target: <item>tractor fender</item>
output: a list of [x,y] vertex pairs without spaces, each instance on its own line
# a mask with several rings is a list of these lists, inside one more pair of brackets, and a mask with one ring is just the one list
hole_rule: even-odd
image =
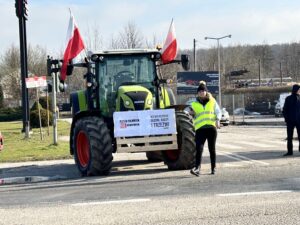
[[160,108],[166,108],[176,104],[176,99],[174,94],[171,88],[169,87],[163,87],[162,86],[161,91]]
[[72,110],[72,112],[73,118],[78,112],[85,111],[86,111],[88,107],[87,104],[87,91],[85,90],[79,90],[81,91],[74,92],[70,94],[70,102]]

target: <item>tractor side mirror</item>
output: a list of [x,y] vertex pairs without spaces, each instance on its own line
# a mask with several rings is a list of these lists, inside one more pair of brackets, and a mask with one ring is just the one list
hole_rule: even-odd
[[187,71],[188,70],[190,70],[190,56],[188,55],[181,55],[181,62],[183,69]]
[[68,76],[72,75],[74,67],[73,64],[68,64],[67,66],[67,70],[66,75]]

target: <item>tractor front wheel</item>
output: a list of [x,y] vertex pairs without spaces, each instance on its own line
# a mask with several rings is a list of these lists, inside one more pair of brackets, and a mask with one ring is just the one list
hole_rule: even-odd
[[85,176],[108,175],[110,171],[113,157],[112,154],[112,144],[111,139],[108,128],[105,123],[101,118],[95,117],[84,117],[77,120],[74,127],[72,139],[72,147],[74,150],[74,156],[75,162],[81,174]]
[[170,170],[191,169],[195,164],[196,147],[195,142],[195,133],[192,121],[188,115],[181,111],[177,111],[176,114],[177,137],[178,146],[178,150],[170,150],[162,151],[164,157],[164,161]]

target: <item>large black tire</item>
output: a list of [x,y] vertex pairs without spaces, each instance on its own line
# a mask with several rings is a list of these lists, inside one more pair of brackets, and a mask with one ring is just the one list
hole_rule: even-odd
[[163,161],[163,159],[162,152],[160,151],[149,151],[151,152],[146,152],[146,156],[149,162],[159,162]]
[[87,176],[108,175],[110,172],[113,158],[112,153],[112,143],[109,131],[104,121],[100,118],[91,116],[92,117],[84,117],[77,120],[74,127],[72,139],[72,147],[74,151],[74,156],[75,162],[80,172],[83,176]]
[[178,146],[178,150],[172,150],[162,151],[164,157],[164,161],[170,170],[176,170],[189,169],[195,166],[196,145],[195,142],[195,133],[192,120],[188,115],[181,111],[177,111],[176,114],[177,137]]

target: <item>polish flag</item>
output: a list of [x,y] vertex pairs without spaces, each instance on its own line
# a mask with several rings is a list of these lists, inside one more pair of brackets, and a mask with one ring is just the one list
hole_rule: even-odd
[[76,56],[80,54],[85,47],[77,25],[73,16],[70,12],[70,17],[68,29],[66,43],[67,41],[67,46],[64,53],[63,62],[61,70],[61,79],[63,82],[66,78],[67,68],[68,63],[69,65],[70,60],[74,59]]
[[170,62],[176,58],[177,54],[177,43],[175,31],[173,20],[172,20],[167,37],[164,44],[162,51],[162,60],[163,64]]

